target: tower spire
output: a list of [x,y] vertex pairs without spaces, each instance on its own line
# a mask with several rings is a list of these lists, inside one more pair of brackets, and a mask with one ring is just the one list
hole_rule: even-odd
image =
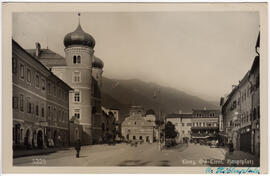
[[80,26],[80,15],[81,15],[79,11],[78,16],[78,20]]

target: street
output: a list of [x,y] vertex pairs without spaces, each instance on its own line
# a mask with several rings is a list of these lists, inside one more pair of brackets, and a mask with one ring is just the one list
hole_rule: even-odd
[[[210,148],[209,146],[205,146],[197,144],[189,144],[188,146],[184,144],[179,145],[172,149],[167,150],[159,151],[157,143],[151,144],[142,144],[135,147],[129,146],[131,145],[121,143],[121,144],[112,145],[110,146],[105,144],[103,145],[98,145],[82,146],[80,154],[80,159],[75,157],[75,152],[74,148],[70,148],[53,153],[44,155],[39,155],[22,157],[14,159],[14,165],[17,166],[195,166],[222,165],[221,161],[225,159],[226,154],[226,150],[222,148]],[[207,163],[210,159],[212,163]]]

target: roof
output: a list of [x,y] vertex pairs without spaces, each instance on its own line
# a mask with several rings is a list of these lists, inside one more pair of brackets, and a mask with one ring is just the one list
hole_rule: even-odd
[[202,130],[207,129],[211,130],[209,129],[218,129],[218,125],[217,127],[191,127],[191,129],[199,129],[197,130],[201,129]]
[[49,49],[40,49],[40,51],[39,56],[36,56],[36,49],[27,49],[26,51],[31,54],[31,55],[39,60],[44,65],[48,67],[57,66],[67,66],[65,58]]
[[193,118],[194,115],[192,113],[178,114],[174,113],[172,114],[168,114],[166,118]]
[[253,62],[250,72],[251,74],[254,73],[255,70],[258,69],[259,69],[259,61],[260,63],[259,59],[260,61],[260,56],[256,56]]
[[12,44],[16,45],[17,46],[22,50],[30,57],[36,62],[39,64],[47,71],[55,78],[60,82],[66,86],[69,90],[73,90],[71,87],[62,80],[55,75],[45,66],[37,59],[34,57],[28,52],[19,45],[16,41],[12,39]]

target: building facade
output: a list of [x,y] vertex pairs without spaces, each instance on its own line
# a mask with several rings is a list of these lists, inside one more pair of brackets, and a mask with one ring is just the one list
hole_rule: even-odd
[[218,110],[209,110],[203,109],[205,110],[193,110],[193,117],[192,122],[193,124],[191,128],[191,138],[197,140],[198,140],[210,137],[216,137],[219,131],[219,121],[220,111]]
[[36,49],[29,50],[28,52],[38,59],[56,75],[74,89],[69,94],[69,114],[70,120],[74,115],[78,120],[78,122],[82,127],[81,141],[84,145],[96,143],[102,135],[101,120],[102,116],[101,103],[101,94],[100,89],[102,85],[102,77],[104,62],[94,55],[95,40],[89,33],[84,32],[79,22],[75,31],[67,34],[64,38],[65,54],[64,58],[56,53],[48,49],[41,49],[40,44],[36,43]]
[[[260,116],[260,112],[259,77],[259,54],[257,51],[258,55],[254,60],[251,68],[246,74],[242,80],[240,81],[238,85],[233,86],[233,89],[227,97],[221,97],[221,106],[224,125],[224,131],[227,138],[227,142],[231,141],[235,150],[239,150],[252,153],[259,155],[260,137],[259,139],[260,134],[259,129],[260,124],[259,122]],[[257,42],[259,44],[259,36]]]
[[13,105],[13,146],[15,149],[19,147],[28,148],[44,148],[52,146],[59,146],[68,145],[69,141],[69,134],[68,130],[69,126],[69,104],[68,97],[69,93],[72,89],[64,82],[56,76],[39,61],[22,48],[19,44],[12,40],[12,83],[13,93],[12,97]]
[[193,110],[192,113],[171,114],[167,115],[166,120],[172,122],[175,126],[176,129],[178,133],[177,142],[183,142],[185,138],[186,139],[189,140],[191,139],[199,141],[201,139],[206,139],[213,136],[217,135],[219,130],[219,121],[220,111],[218,110],[208,110],[204,109],[202,110],[198,109],[200,110]]
[[139,140],[146,142],[152,143],[155,141],[156,135],[156,128],[155,130],[156,125],[155,122],[152,121],[147,118],[146,119],[145,112],[140,106],[132,106],[130,110],[129,116],[125,118],[121,125],[121,129],[122,135],[126,141]]
[[190,140],[191,136],[192,118],[193,117],[191,113],[187,114],[183,113],[179,114],[169,114],[166,118],[167,123],[169,120],[174,126],[175,124],[175,128],[178,134],[177,139],[176,137],[176,141],[177,143],[181,143],[185,140],[184,139]]

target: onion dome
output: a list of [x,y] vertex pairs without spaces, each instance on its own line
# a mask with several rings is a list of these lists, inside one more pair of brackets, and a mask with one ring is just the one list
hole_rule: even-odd
[[71,45],[82,45],[87,46],[93,48],[94,48],[95,44],[95,39],[89,34],[83,31],[80,24],[79,24],[77,28],[74,32],[68,33],[64,38],[64,43],[65,47],[67,47]]
[[102,69],[104,66],[104,64],[102,60],[95,56],[93,58],[92,67],[94,67]]

